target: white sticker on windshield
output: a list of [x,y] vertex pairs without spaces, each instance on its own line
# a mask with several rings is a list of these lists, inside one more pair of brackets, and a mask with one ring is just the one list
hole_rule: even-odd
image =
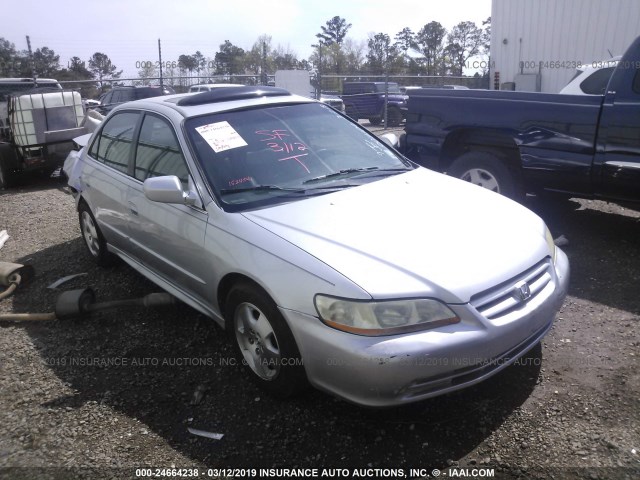
[[248,145],[234,128],[226,121],[196,127],[196,131],[200,134],[216,153]]

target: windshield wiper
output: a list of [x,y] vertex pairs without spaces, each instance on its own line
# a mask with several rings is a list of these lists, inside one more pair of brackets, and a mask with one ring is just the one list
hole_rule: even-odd
[[409,171],[410,169],[405,167],[401,168],[383,168],[372,166],[373,167],[353,168],[340,170],[340,171],[320,176],[309,179],[304,181],[303,184],[313,183],[327,179],[335,178],[336,177],[353,173],[364,173],[364,174],[372,172],[377,173],[397,172],[402,171]]
[[304,181],[303,184],[313,183],[314,182],[336,177],[351,173],[364,172],[373,170],[377,170],[379,167],[375,167],[355,168],[343,169],[339,171],[332,173],[315,177]]
[[237,193],[252,191],[284,191],[291,192],[304,193],[306,189],[298,188],[292,188],[282,187],[275,185],[254,185],[252,186],[243,187],[239,188],[235,188],[221,189],[220,192],[222,194]]

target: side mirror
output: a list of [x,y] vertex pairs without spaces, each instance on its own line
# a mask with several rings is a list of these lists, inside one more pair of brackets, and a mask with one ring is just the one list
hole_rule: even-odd
[[143,190],[146,197],[152,201],[162,203],[177,204],[194,205],[196,202],[196,197],[188,192],[184,191],[181,183],[176,175],[154,177],[146,179],[143,184]]

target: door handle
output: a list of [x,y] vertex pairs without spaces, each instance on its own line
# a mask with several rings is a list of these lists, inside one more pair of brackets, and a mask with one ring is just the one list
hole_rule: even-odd
[[138,215],[138,212],[137,207],[134,203],[129,201],[128,203],[130,211],[133,215]]

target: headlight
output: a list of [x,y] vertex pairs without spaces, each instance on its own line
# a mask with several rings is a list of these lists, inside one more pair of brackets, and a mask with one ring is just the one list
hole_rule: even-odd
[[548,247],[550,252],[553,263],[555,264],[556,260],[556,245],[555,245],[553,237],[549,229],[545,225],[545,236],[547,244]]
[[383,301],[358,301],[336,298],[318,294],[314,298],[315,305],[321,320],[327,325],[340,330],[361,335],[376,336],[391,335],[430,329],[449,324],[459,323],[460,319],[445,305],[438,301],[430,299],[399,300]]

